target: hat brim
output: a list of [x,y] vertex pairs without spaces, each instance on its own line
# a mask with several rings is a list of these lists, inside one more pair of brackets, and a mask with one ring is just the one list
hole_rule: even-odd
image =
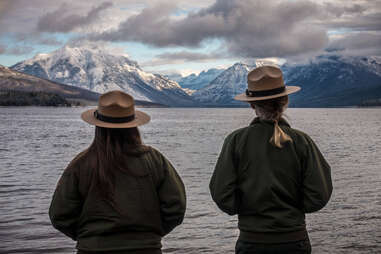
[[82,120],[92,125],[93,125],[106,128],[131,128],[143,125],[149,122],[151,117],[147,114],[141,111],[135,110],[135,119],[129,122],[125,123],[110,123],[98,120],[98,119],[94,117],[94,113],[97,109],[91,109],[82,113],[81,116]]
[[268,96],[256,97],[250,97],[245,94],[247,93],[243,93],[235,96],[234,99],[234,100],[243,101],[251,101],[264,100],[276,98],[280,97],[297,92],[302,89],[298,86],[286,86],[284,92],[277,94]]

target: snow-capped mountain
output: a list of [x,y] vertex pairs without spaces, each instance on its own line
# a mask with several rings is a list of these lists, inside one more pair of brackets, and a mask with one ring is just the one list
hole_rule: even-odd
[[[360,105],[367,101],[377,100],[381,98],[381,57],[367,57],[337,56],[327,55],[318,57],[309,63],[294,65],[286,64],[280,67],[282,68],[286,85],[294,85],[303,87],[300,92],[290,95],[290,106],[297,107],[323,107],[346,106],[353,106]],[[234,101],[233,97],[237,94],[243,93],[247,87],[247,73],[257,65],[252,66],[240,63],[236,64],[227,69],[218,76],[208,85],[192,94],[194,99],[205,105],[245,105],[245,103]]]
[[291,65],[285,64],[282,68],[284,72],[285,80],[286,84],[301,86],[303,90],[292,95],[291,106],[302,107],[321,107],[350,106],[359,105],[366,101],[381,98],[381,62],[379,57],[363,57],[337,56],[329,55],[318,57],[309,63],[301,65]]
[[105,47],[90,43],[84,43],[76,45],[67,45],[55,51],[48,54],[40,54],[31,59],[15,64],[11,69],[50,80],[82,88],[88,89],[95,92],[102,93],[111,90],[122,90],[132,95],[135,99],[149,101],[174,106],[182,105],[189,106],[193,104],[189,95],[182,90],[178,83],[158,74],[153,74],[143,71],[136,62],[129,59],[126,55],[112,51]]
[[191,95],[196,100],[204,104],[209,105],[224,105],[237,104],[237,102],[233,100],[234,96],[245,91],[247,87],[247,75],[249,71],[256,67],[241,63],[236,63],[221,73],[213,80],[206,86],[198,90]]
[[193,90],[198,90],[206,86],[212,81],[220,74],[225,70],[223,69],[219,69],[213,68],[206,71],[203,71],[197,75],[193,73],[178,80],[179,85],[183,88],[185,88]]
[[178,84],[179,82],[183,77],[180,73],[171,73],[169,74],[163,74],[165,77],[169,79],[177,82]]
[[[48,54],[40,54],[31,59],[19,63],[11,67],[11,69],[46,79],[102,93],[109,90],[119,89],[128,92],[137,99],[159,103],[172,106],[213,106],[246,105],[242,103],[232,99],[236,94],[243,93],[247,87],[246,81],[248,72],[256,66],[242,63],[237,63],[225,70],[213,69],[185,77],[180,82],[184,87],[164,76],[143,71],[136,62],[131,60],[125,55],[94,44],[82,44],[78,45],[69,45]],[[361,105],[365,101],[379,100],[381,96],[381,57],[360,57],[325,55],[316,58],[308,63],[295,65],[286,64],[281,67],[283,71],[286,84],[302,86],[302,91],[291,95],[291,106],[300,107],[324,107]]]

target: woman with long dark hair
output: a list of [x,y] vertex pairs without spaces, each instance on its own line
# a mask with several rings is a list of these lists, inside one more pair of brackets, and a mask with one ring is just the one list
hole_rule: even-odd
[[98,108],[86,111],[82,115],[82,119],[88,123],[96,126],[94,140],[90,147],[76,156],[64,171],[57,185],[51,204],[49,212],[51,221],[54,227],[77,242],[78,253],[109,253],[114,254],[121,253],[152,254],[161,253],[161,238],[181,223],[184,217],[186,202],[185,191],[183,182],[170,162],[158,151],[151,147],[143,145],[137,126],[148,123],[150,119],[149,115],[134,109],[134,99],[129,95],[119,91],[114,91],[103,94],[99,99]]
[[311,213],[321,209],[328,203],[332,190],[330,167],[316,145],[308,135],[291,127],[282,116],[288,104],[288,95],[301,89],[295,86],[284,86],[282,73],[279,68],[272,66],[262,66],[255,69],[248,74],[248,88],[245,93],[235,97],[236,100],[247,101],[255,111],[257,116],[249,126],[235,131],[226,138],[210,182],[210,190],[213,199],[221,210],[230,215],[238,215],[238,227],[240,232],[236,247],[236,254],[263,253],[311,253],[311,248],[305,222],[305,213]]

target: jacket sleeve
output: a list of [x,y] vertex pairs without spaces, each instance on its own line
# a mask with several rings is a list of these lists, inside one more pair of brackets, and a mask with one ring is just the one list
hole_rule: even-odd
[[162,167],[164,171],[164,175],[158,187],[158,196],[160,204],[160,210],[164,236],[165,235],[172,231],[175,227],[181,224],[184,218],[186,207],[186,199],[185,188],[183,183],[180,177],[170,162],[163,156],[161,156]]
[[78,189],[78,180],[72,171],[69,164],[69,167],[65,170],[58,183],[52,199],[49,211],[49,216],[52,224],[56,229],[60,231],[74,240],[76,240],[77,234],[77,222],[81,212],[82,206],[80,195]]
[[209,186],[212,198],[219,208],[224,212],[230,215],[234,215],[238,213],[238,202],[239,198],[237,198],[238,191],[237,190],[237,174],[235,158],[234,145],[234,137],[228,136],[225,140],[214,170]]
[[328,202],[330,198],[332,191],[331,169],[329,165],[321,153],[316,145],[310,137],[306,137],[307,141],[306,155],[303,164],[304,168],[303,187],[303,197],[304,213],[311,213],[319,210],[323,208]]

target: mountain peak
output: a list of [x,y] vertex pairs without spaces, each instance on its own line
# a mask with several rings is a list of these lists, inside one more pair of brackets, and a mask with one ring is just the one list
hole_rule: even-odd
[[37,54],[32,58],[23,62],[24,64],[28,65],[38,62],[44,63],[47,65],[53,64],[59,60],[63,60],[67,61],[75,65],[81,65],[81,61],[82,62],[90,60],[100,62],[124,62],[129,65],[140,68],[137,62],[130,60],[128,55],[124,53],[122,49],[111,47],[106,44],[83,41],[81,42],[75,42],[69,43],[58,49],[52,52],[48,53],[41,53]]
[[80,43],[68,44],[61,48],[47,54],[40,54],[31,59],[19,63],[11,67],[12,69],[39,77],[101,93],[112,90],[122,90],[132,95],[135,99],[155,102],[167,105],[188,105],[192,103],[190,98],[181,88],[176,82],[167,79],[162,76],[144,72],[135,61],[130,60],[122,51],[115,48],[111,48],[106,45],[90,43]]
[[187,91],[192,93],[194,89],[195,90],[201,89],[207,85],[213,80],[222,72],[225,70],[221,69],[212,68],[212,69],[201,71],[198,75],[194,73],[193,73],[178,80],[178,82],[181,86],[183,88],[190,89]]
[[228,70],[230,69],[232,71],[249,71],[252,67],[245,63],[239,62],[236,63],[232,66],[227,69]]

